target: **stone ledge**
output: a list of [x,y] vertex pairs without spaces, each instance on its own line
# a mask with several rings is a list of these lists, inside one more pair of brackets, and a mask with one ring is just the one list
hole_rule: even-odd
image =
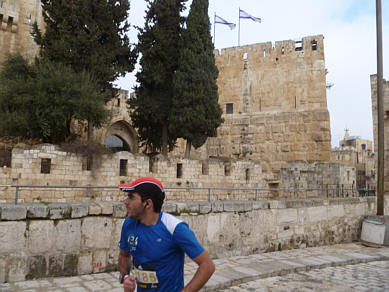
[[[183,214],[194,215],[201,215],[210,213],[231,212],[247,212],[255,210],[268,209],[289,209],[350,204],[358,204],[364,202],[375,202],[376,197],[367,197],[365,198],[341,198],[325,200],[326,199],[308,200],[304,199],[300,200],[269,200],[247,201],[214,201],[184,202],[166,201],[162,209],[163,211],[177,215]],[[124,218],[128,215],[124,203],[118,202],[94,202],[92,203],[28,203],[15,205],[7,203],[0,203],[0,221],[13,221],[29,219],[68,219],[81,218],[89,216],[108,216],[116,218]]]

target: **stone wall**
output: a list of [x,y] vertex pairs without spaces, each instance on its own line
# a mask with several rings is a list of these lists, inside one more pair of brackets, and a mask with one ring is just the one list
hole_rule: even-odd
[[[13,202],[15,195],[15,188],[10,185],[70,186],[116,186],[121,183],[129,182],[141,176],[153,176],[161,180],[165,187],[182,188],[186,187],[241,188],[258,188],[263,187],[261,164],[246,160],[221,159],[193,160],[178,158],[165,158],[161,156],[150,157],[125,151],[93,158],[88,165],[88,158],[83,156],[63,151],[57,146],[47,144],[30,147],[13,149],[11,168],[4,167],[0,169],[0,202]],[[22,188],[18,194],[19,202],[73,202],[106,201],[120,201],[124,198],[117,188],[79,190],[75,189],[42,189]],[[190,191],[183,189],[167,192],[167,199],[172,200],[208,200],[208,193],[204,191]],[[212,193],[213,199],[249,199],[254,197],[254,193],[238,194],[233,194],[226,192]],[[49,173],[42,173],[48,167],[42,164],[49,162],[50,166]],[[87,166],[91,166],[89,171]]]
[[[188,203],[166,202],[164,210],[178,216],[188,223],[211,256],[218,258],[287,249],[308,247],[349,242],[359,239],[363,215],[375,214],[375,198],[358,198],[360,199],[327,200],[250,201],[240,202],[227,201]],[[117,269],[118,246],[121,227],[127,212],[123,203],[84,203],[82,204],[28,204],[14,205],[0,204],[0,282],[9,282],[35,278],[87,274],[113,270]],[[385,212],[389,211],[387,199]]]
[[39,27],[43,28],[43,21],[41,4],[41,0],[3,0],[0,9],[0,64],[4,61],[8,53],[20,53],[25,57],[30,60],[34,58],[38,52],[38,48],[30,34],[32,29],[32,24],[36,21]]
[[[384,191],[385,195],[389,195],[389,138],[388,140],[389,134],[389,82],[384,79],[383,82],[383,94],[384,116],[384,138],[385,136],[384,143]],[[378,125],[377,102],[377,75],[371,75],[370,78],[371,87],[372,109],[373,119],[374,141],[374,148],[375,152],[378,152],[377,146],[378,144]]]

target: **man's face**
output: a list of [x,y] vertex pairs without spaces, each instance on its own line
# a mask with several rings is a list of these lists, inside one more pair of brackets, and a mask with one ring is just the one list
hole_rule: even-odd
[[144,212],[144,207],[145,209],[146,202],[142,202],[141,197],[138,193],[134,192],[136,193],[128,193],[128,197],[125,200],[125,204],[127,208],[128,216],[133,219],[138,220],[140,220]]

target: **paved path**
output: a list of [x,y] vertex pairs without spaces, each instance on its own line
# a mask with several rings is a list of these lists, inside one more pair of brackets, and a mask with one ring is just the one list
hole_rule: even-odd
[[[389,247],[379,248],[373,248],[365,247],[359,244],[343,244],[337,245],[252,255],[248,256],[233,257],[226,259],[215,259],[216,272],[202,291],[216,291],[231,292],[239,291],[243,292],[250,291],[346,291],[389,291]],[[12,283],[0,284],[0,291],[35,292],[47,291],[66,292],[79,292],[102,291],[122,292],[123,290],[118,282],[118,272],[107,273],[61,278],[53,278]],[[197,266],[192,262],[188,262],[185,266],[185,281],[189,281]]]

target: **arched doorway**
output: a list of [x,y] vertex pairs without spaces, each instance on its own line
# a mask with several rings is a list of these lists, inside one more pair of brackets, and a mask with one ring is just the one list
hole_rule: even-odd
[[128,151],[134,153],[138,153],[138,144],[137,133],[126,121],[122,120],[114,123],[109,127],[106,133],[104,140],[104,145],[112,149],[116,152],[121,151]]

